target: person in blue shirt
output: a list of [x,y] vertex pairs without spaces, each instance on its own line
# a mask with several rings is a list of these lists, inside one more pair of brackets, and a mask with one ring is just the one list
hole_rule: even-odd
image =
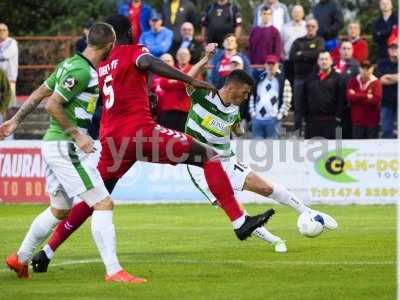
[[131,27],[133,42],[137,43],[141,34],[146,31],[150,30],[150,25],[149,23],[152,11],[152,7],[146,3],[141,0],[125,0],[117,5],[118,15],[122,15],[128,17],[131,23]]
[[145,46],[149,49],[150,53],[157,57],[159,57],[163,54],[169,51],[171,47],[173,39],[173,32],[170,30],[162,26],[162,22],[161,15],[153,9],[150,20],[150,25],[151,29],[145,32],[140,36],[139,43]]

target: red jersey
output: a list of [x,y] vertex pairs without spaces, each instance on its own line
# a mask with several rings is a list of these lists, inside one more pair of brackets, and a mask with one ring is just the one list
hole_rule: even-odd
[[[159,80],[159,87],[162,92],[158,94],[159,98],[159,111],[170,111],[172,110],[185,112],[189,112],[191,105],[191,99],[188,95],[186,89],[185,83],[181,81],[169,79],[162,76]],[[190,64],[179,70],[183,71],[182,72],[187,74],[191,70],[192,66]]]
[[113,48],[107,59],[101,62],[98,66],[97,71],[99,78],[99,87],[103,104],[103,108],[101,120],[100,137],[113,136],[117,134],[133,132],[138,128],[147,125],[155,125],[149,107],[148,93],[147,72],[140,70],[137,65],[138,59],[143,55],[149,55],[148,49],[140,45],[118,45]]
[[[113,48],[108,58],[98,65],[99,85],[103,104],[103,108],[100,126],[100,139],[102,147],[98,167],[103,180],[116,179],[121,178],[137,160],[173,164],[182,162],[191,150],[193,141],[192,137],[180,132],[169,129],[156,124],[153,119],[149,108],[148,91],[148,83],[147,73],[138,68],[137,61],[143,55],[149,55],[149,51],[145,47],[138,45],[121,45]],[[118,150],[118,155],[114,152]]]

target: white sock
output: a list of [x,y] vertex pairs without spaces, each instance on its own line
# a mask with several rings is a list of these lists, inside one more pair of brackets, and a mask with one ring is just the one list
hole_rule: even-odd
[[106,268],[106,273],[110,276],[122,270],[122,268],[119,263],[116,253],[116,238],[115,231],[113,223],[113,214],[112,210],[104,211],[95,210],[93,213],[91,226],[92,234],[104,264]]
[[287,190],[283,185],[275,183],[273,183],[273,193],[269,196],[273,199],[280,203],[291,207],[297,211],[300,214],[305,211],[308,207],[292,193]]
[[264,227],[259,227],[255,229],[252,234],[257,237],[271,244],[275,243],[275,242],[283,240],[280,237],[276,236],[271,233]]
[[26,264],[29,260],[32,255],[35,248],[41,243],[45,241],[55,227],[61,220],[58,220],[51,212],[50,206],[35,218],[32,223],[29,230],[24,239],[17,253],[20,262]]
[[237,219],[233,221],[232,222],[233,228],[236,229],[240,228],[245,222],[245,220],[246,214],[243,214],[242,216]]
[[53,250],[51,248],[47,243],[43,248],[42,250],[44,251],[47,257],[47,258],[51,260],[53,258],[54,254]]

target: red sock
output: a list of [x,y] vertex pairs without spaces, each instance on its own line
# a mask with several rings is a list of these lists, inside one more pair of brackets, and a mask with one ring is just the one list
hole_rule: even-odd
[[58,224],[56,228],[49,239],[48,244],[54,253],[58,247],[77,229],[83,224],[85,220],[91,216],[93,212],[93,208],[91,208],[83,201],[73,207],[68,216],[68,217]]
[[206,180],[211,191],[218,201],[220,206],[221,206],[232,222],[244,214],[243,210],[242,210],[240,205],[235,198],[233,190],[230,182],[228,177],[223,169],[221,162],[218,160],[207,160],[203,165],[204,172]]

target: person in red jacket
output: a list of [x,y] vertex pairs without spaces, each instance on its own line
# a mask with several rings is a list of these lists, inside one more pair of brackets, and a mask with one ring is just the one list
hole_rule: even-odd
[[[161,126],[180,131],[184,131],[187,116],[191,106],[190,98],[186,92],[186,87],[183,82],[162,77],[159,80],[159,86],[162,92],[159,98],[159,116],[158,121]],[[189,50],[185,48],[182,48],[178,50],[176,57],[177,61],[177,68],[184,73],[188,73],[193,66],[189,64],[191,57]]]
[[[347,39],[351,41],[353,48],[353,57],[356,61],[360,63],[369,59],[369,54],[368,43],[364,38],[360,37],[361,31],[361,24],[357,21],[353,21],[348,24],[347,31],[348,35]],[[332,51],[332,56],[336,64],[340,59],[340,46]]]
[[382,87],[380,81],[373,74],[374,67],[370,61],[363,61],[360,66],[360,74],[357,76],[350,79],[347,85],[347,91],[346,95],[351,107],[351,114],[353,126],[353,139],[369,139],[378,138],[379,134],[380,109],[382,94]]

